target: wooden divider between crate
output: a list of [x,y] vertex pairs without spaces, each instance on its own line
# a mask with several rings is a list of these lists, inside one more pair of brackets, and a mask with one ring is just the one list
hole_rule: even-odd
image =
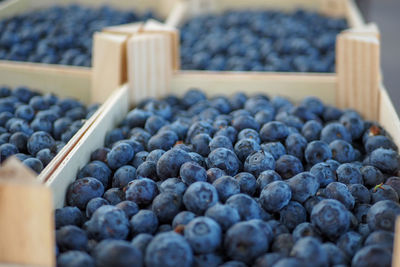
[[36,174],[34,173],[17,159],[12,157],[3,164],[0,169],[0,237],[0,263],[34,266],[55,266],[55,260],[54,249],[55,245],[53,208],[52,195],[51,190],[36,179]]
[[350,32],[344,32],[337,37],[336,53],[337,55],[336,70],[338,78],[337,106],[343,108],[353,108],[358,110],[366,118],[372,120],[379,120],[380,86],[381,81],[380,66],[380,42],[375,32],[370,33],[364,32],[361,34],[349,31]]
[[92,65],[92,84],[91,86],[93,98],[97,101],[102,102],[108,98],[112,90],[113,90],[126,82],[127,78],[126,46],[128,38],[127,34],[115,34],[99,32],[94,34]]

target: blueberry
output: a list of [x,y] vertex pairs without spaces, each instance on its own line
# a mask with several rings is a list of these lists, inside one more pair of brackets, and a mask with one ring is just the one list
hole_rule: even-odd
[[109,167],[104,163],[100,161],[92,161],[84,166],[78,173],[77,178],[80,179],[86,177],[91,177],[95,178],[101,182],[106,189],[110,183],[111,175],[112,173]]
[[175,216],[172,222],[172,228],[175,229],[180,225],[186,226],[184,225],[186,225],[197,216],[192,212],[186,211],[181,211]]
[[95,260],[97,266],[139,266],[137,267],[143,266],[143,257],[142,252],[127,241],[119,240],[104,240],[98,244],[95,248],[93,252],[93,256]]
[[298,174],[291,178],[286,181],[290,188],[292,192],[292,199],[301,203],[302,203],[308,198],[315,195],[319,187],[319,182],[317,178],[309,172],[304,172]]
[[272,155],[262,150],[258,151],[256,151],[250,154],[246,159],[244,166],[244,170],[251,173],[256,176],[259,176],[260,173],[266,170],[274,170],[275,168],[275,161]]
[[261,148],[266,152],[271,154],[274,158],[276,160],[280,158],[282,156],[286,154],[286,150],[285,146],[281,145],[283,144],[279,142],[268,142],[270,143],[265,143],[261,144]]
[[280,210],[288,204],[292,196],[291,190],[288,184],[284,182],[280,181],[274,181],[265,186],[262,190],[260,196],[260,201],[264,209],[271,212],[276,212]]
[[124,191],[119,188],[110,188],[103,194],[103,198],[107,200],[111,205],[115,205],[125,200],[125,195]]
[[332,265],[346,265],[348,261],[348,259],[346,255],[343,251],[334,244],[329,242],[325,242],[327,243],[322,244],[322,248],[328,256],[329,264]]
[[143,233],[137,235],[132,239],[131,244],[131,245],[140,251],[144,255],[147,248],[147,247],[153,238],[153,236],[149,234]]
[[262,255],[255,260],[254,265],[256,267],[271,267],[283,257],[283,255],[279,253],[271,252],[263,255]]
[[260,131],[260,137],[263,142],[271,142],[284,140],[288,135],[289,134],[288,129],[286,125],[280,122],[276,121],[272,121],[265,124],[263,126]]
[[355,204],[355,200],[349,189],[345,184],[338,182],[333,182],[328,185],[324,191],[324,195],[328,198],[333,199],[335,199],[341,202],[347,209],[352,210]]
[[222,256],[218,254],[214,253],[206,253],[208,254],[203,254],[195,255],[194,260],[194,266],[202,267],[213,266],[220,266],[220,265],[223,261]]
[[388,231],[378,230],[379,231],[375,231],[370,234],[369,234],[364,243],[364,245],[368,246],[369,245],[386,245],[390,248],[393,246],[394,242],[394,233]]
[[183,196],[183,202],[187,210],[199,215],[203,214],[208,208],[216,204],[218,200],[218,194],[216,188],[211,185],[205,182],[195,182],[189,186]]
[[351,162],[355,160],[356,155],[354,150],[351,144],[343,140],[335,140],[329,144],[332,154],[332,158],[337,161],[341,163]]
[[256,130],[248,128],[241,130],[238,135],[238,140],[245,139],[252,139],[256,141],[258,143],[260,143],[260,140],[258,132]]
[[332,157],[332,153],[330,148],[325,142],[321,141],[311,141],[307,146],[304,153],[306,161],[310,164],[314,165],[320,162],[326,161]]
[[240,189],[240,192],[243,193],[247,194],[251,196],[256,192],[257,186],[257,181],[255,177],[250,173],[246,172],[241,172],[241,173],[236,174],[234,178],[238,181]]
[[157,173],[159,178],[163,180],[173,177],[177,177],[181,166],[186,162],[191,161],[191,159],[190,155],[186,152],[180,149],[171,149],[165,153],[161,156],[157,163]]
[[305,263],[309,263],[315,266],[324,266],[328,265],[328,255],[322,247],[320,241],[313,237],[304,237],[297,241],[293,247],[292,251],[291,251],[290,255],[300,259],[304,260]]
[[[149,153],[148,154],[146,158],[146,161],[151,161],[156,163],[156,165],[158,161],[165,152],[165,151],[161,149],[157,149],[155,150],[154,150]],[[141,153],[141,152],[136,155],[135,156],[135,157]]]
[[283,255],[289,255],[290,252],[294,244],[293,238],[291,234],[287,233],[283,233],[275,236],[273,240],[272,245],[271,251],[277,253],[279,253]]
[[155,197],[152,203],[152,209],[153,211],[156,215],[160,223],[168,223],[172,222],[173,218],[179,213],[182,205],[182,200],[180,195],[175,194],[171,192],[164,192],[166,193],[162,193]]
[[73,207],[68,206],[55,210],[55,221],[56,229],[68,225],[73,225],[80,226],[82,223],[84,218],[82,213],[77,207]]
[[319,122],[315,120],[308,120],[304,125],[301,130],[302,135],[305,137],[308,142],[314,141],[319,139],[321,131],[323,127],[323,125]]
[[322,141],[326,142],[328,144],[335,140],[343,140],[349,142],[351,142],[351,134],[342,124],[334,122],[328,124],[322,129],[321,134],[320,136]]
[[138,213],[139,209],[138,205],[134,202],[127,200],[125,200],[119,203],[115,206],[125,212],[126,217],[129,219],[134,215],[137,213]]
[[4,162],[7,158],[13,155],[18,153],[19,152],[16,146],[12,144],[8,143],[0,145],[0,162]]
[[136,170],[136,175],[139,177],[145,177],[153,180],[156,181],[158,180],[157,173],[157,166],[155,162],[150,161],[146,161],[141,164],[140,164]]
[[108,164],[111,169],[117,169],[122,166],[127,164],[127,163],[133,159],[134,153],[133,149],[129,144],[125,143],[120,143],[111,149],[111,150],[107,155],[107,160]]
[[261,208],[257,202],[252,198],[245,194],[240,193],[232,196],[226,200],[226,204],[237,210],[240,216],[241,220],[245,220],[260,219],[261,217]]
[[140,210],[140,211],[131,217],[130,222],[131,232],[135,234],[143,233],[154,234],[157,229],[159,223],[156,215],[153,211],[149,210]]
[[222,239],[222,234],[221,227],[213,219],[206,217],[197,217],[189,222],[185,228],[184,233],[185,238],[191,246],[195,253],[209,253],[215,251],[220,246]]
[[218,266],[220,267],[244,267],[248,266],[244,263],[240,261],[229,261],[224,263],[220,265]]
[[186,191],[187,187],[180,179],[176,178],[170,178],[164,181],[163,181],[159,187],[160,192],[168,192],[170,191],[176,194],[181,195]]
[[23,161],[23,164],[28,167],[34,171],[38,174],[42,171],[44,167],[43,166],[42,162],[39,159],[35,158],[28,158]]
[[232,121],[232,126],[239,132],[245,129],[253,129],[257,131],[259,130],[260,126],[256,120],[252,116],[248,115],[243,115],[235,117]]
[[85,251],[87,248],[88,243],[88,239],[86,234],[83,230],[76,226],[72,225],[67,225],[69,226],[64,226],[60,228],[60,229],[56,231],[56,241],[57,245],[60,250],[60,251],[77,250],[81,250]]
[[206,181],[207,179],[207,173],[205,169],[198,164],[194,162],[186,162],[181,166],[180,171],[180,176],[183,182],[188,185],[198,181]]
[[[390,177],[390,178],[386,180],[385,184],[390,186],[396,191],[399,196],[400,194],[400,178],[398,177]],[[378,184],[380,183],[375,183]]]
[[127,165],[121,167],[116,170],[112,179],[112,186],[115,187],[124,188],[130,182],[136,179],[136,170],[134,167]]
[[219,148],[215,150],[214,150],[208,155],[207,162],[207,167],[210,168],[216,167],[222,170],[228,175],[235,175],[238,173],[239,167],[239,160],[235,153],[230,150],[223,148]]
[[303,172],[304,168],[301,162],[297,157],[290,155],[282,155],[276,162],[276,166],[275,170],[283,179],[287,179],[292,177],[302,172]]
[[46,148],[39,151],[36,155],[36,156],[42,163],[45,168],[51,161],[54,157],[55,156],[54,153],[52,153],[50,149]]
[[148,151],[151,151],[157,149],[167,150],[171,149],[178,140],[178,137],[176,133],[172,131],[168,130],[164,130],[164,131],[159,132],[151,137],[149,140],[147,145]]
[[212,140],[210,136],[209,135],[204,133],[201,133],[194,136],[191,141],[193,148],[194,151],[199,154],[203,156],[207,156],[210,152],[210,148],[209,145]]
[[93,198],[102,196],[104,192],[104,187],[101,182],[94,178],[87,177],[85,178],[79,179],[72,183],[68,188],[66,198],[68,204],[72,206],[76,206],[82,210],[86,208],[86,204]]
[[391,200],[397,203],[399,202],[399,198],[396,191],[389,185],[384,185],[380,184],[369,191],[371,191],[372,203],[376,203],[382,200]]
[[297,133],[292,133],[286,138],[285,143],[287,154],[289,154],[295,156],[300,159],[303,159],[304,151],[306,149],[307,145],[307,140],[301,135]]
[[357,139],[361,136],[364,131],[364,123],[359,114],[355,112],[346,112],[341,116],[339,120],[347,129],[350,133],[353,140]]
[[57,257],[57,266],[64,267],[94,267],[95,265],[93,258],[86,253],[82,251],[68,251],[61,254]]
[[124,212],[116,207],[108,205],[104,205],[97,209],[93,214],[90,220],[86,224],[86,229],[88,233],[89,237],[95,239],[99,241],[105,239],[124,239],[128,236],[129,232],[129,222]]
[[299,203],[295,201],[290,201],[288,204],[279,211],[280,217],[280,221],[291,231],[299,224],[306,221],[307,215],[305,208]]
[[375,150],[370,154],[369,158],[366,158],[365,162],[368,164],[373,166],[379,169],[380,171],[391,174],[395,174],[399,169],[400,163],[400,157],[397,152],[394,151],[390,149],[379,148]]
[[32,134],[28,140],[27,145],[28,152],[33,155],[36,155],[36,153],[43,149],[47,148],[51,149],[55,144],[55,141],[50,134],[47,133],[42,131],[40,131]]
[[231,196],[240,193],[240,186],[238,181],[232,177],[230,176],[223,176],[214,181],[212,185],[215,187],[218,193],[218,197],[220,201],[224,202]]
[[356,267],[367,266],[387,266],[387,267],[391,266],[392,256],[392,254],[385,247],[377,245],[369,245],[371,246],[366,246],[359,250],[354,256],[352,260],[352,266]]
[[206,210],[205,216],[209,217],[216,221],[219,224],[223,231],[226,231],[230,227],[236,223],[239,222],[240,218],[238,211],[230,206],[221,204],[217,204]]
[[371,199],[371,195],[367,188],[364,185],[360,184],[351,184],[347,186],[350,192],[353,196],[355,200],[356,203],[366,203],[366,204],[370,203]]
[[362,247],[363,239],[361,235],[353,231],[349,231],[338,238],[337,242],[337,246],[350,258]]
[[310,173],[314,175],[318,180],[320,184],[321,187],[324,187],[333,182],[336,181],[336,175],[335,171],[332,170],[329,164],[320,162],[322,163],[320,163],[315,164],[310,170]]
[[372,152],[376,149],[380,148],[391,149],[397,151],[397,147],[391,139],[387,137],[382,135],[377,135],[379,136],[372,136],[368,137],[364,145],[365,149],[368,154]]
[[260,150],[260,146],[257,142],[252,139],[241,139],[235,144],[234,149],[235,152],[237,156],[241,161],[245,161],[248,156],[252,153]]
[[89,218],[91,218],[92,215],[96,210],[102,206],[111,204],[105,199],[100,197],[97,197],[92,199],[87,203],[86,208],[86,216]]
[[268,249],[270,241],[267,236],[258,225],[250,221],[245,222],[240,222],[236,224],[229,228],[225,235],[224,242],[224,247],[227,254],[231,259],[242,261],[248,263],[255,259],[264,253],[266,253]]
[[336,240],[341,234],[346,233],[350,226],[350,219],[349,214],[344,206],[339,201],[332,199],[324,199],[314,206],[312,210],[310,218],[312,224],[316,226],[319,231],[328,238],[332,240]]
[[140,179],[136,179],[129,183],[127,188],[125,192],[125,196],[126,200],[129,200],[134,202],[139,205],[147,205],[151,203],[158,193],[158,189],[156,183],[150,179],[146,178],[142,178]]
[[293,238],[294,242],[296,242],[300,239],[304,237],[310,236],[315,238],[320,239],[320,234],[318,230],[312,224],[308,222],[304,222],[299,224],[294,228],[293,233]]
[[193,253],[191,248],[188,242],[183,237],[178,234],[171,232],[166,232],[158,235],[151,241],[147,248],[145,258],[145,262],[146,266],[150,266],[159,267],[157,266],[173,267],[177,266],[188,267],[192,265],[193,259]]
[[360,171],[357,167],[350,163],[347,163],[340,165],[338,169],[337,170],[337,174],[338,182],[340,182],[346,184],[362,184],[363,182],[362,175]]

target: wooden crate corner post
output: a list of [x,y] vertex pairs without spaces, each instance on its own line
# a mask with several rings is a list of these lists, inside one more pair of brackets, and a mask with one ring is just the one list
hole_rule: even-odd
[[102,103],[110,96],[111,92],[127,81],[126,72],[126,44],[129,36],[122,34],[116,34],[104,32],[99,32],[94,34],[93,43],[93,53],[92,64],[93,68],[92,73],[92,78],[91,97],[92,101]]
[[380,63],[380,45],[379,34],[373,32],[349,30],[345,31],[338,35],[336,43],[336,69],[338,80],[338,87],[336,99],[337,106],[341,108],[353,108],[359,111],[368,120],[379,120],[380,86],[381,82]]
[[178,47],[179,41],[179,33],[175,28],[153,21],[148,21],[143,28],[142,32],[136,35],[131,36],[127,44],[127,50],[128,60],[127,69],[128,73],[129,95],[131,103],[137,103],[142,100],[149,97],[154,97],[158,98],[164,96],[169,93],[171,80],[173,73],[179,66],[179,51]]
[[11,157],[0,168],[0,257],[0,263],[9,264],[33,266],[55,266],[54,221],[53,213],[52,194],[50,189],[38,181],[34,173],[15,158]]

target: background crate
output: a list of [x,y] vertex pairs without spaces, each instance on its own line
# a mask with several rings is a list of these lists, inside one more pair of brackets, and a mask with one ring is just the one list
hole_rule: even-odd
[[[81,72],[73,70],[54,70],[54,68],[42,67],[44,68],[37,68],[30,66],[17,66],[12,65],[5,67],[0,64],[0,85],[5,85],[13,88],[17,86],[26,86],[29,88],[42,93],[52,93],[61,98],[70,97],[81,101],[86,105],[93,104],[90,88],[90,76],[88,76],[88,72]],[[62,149],[38,176],[38,179],[42,182],[46,181],[51,174],[56,170],[65,157],[72,149],[89,128],[95,121],[98,116],[103,112],[103,106],[101,106],[83,125],[79,131],[74,135]]]
[[[117,9],[141,11],[152,10],[162,19],[166,18],[177,0],[120,0],[116,1],[108,0],[64,0],[60,1],[44,0],[6,0],[5,2],[0,4],[0,20],[6,18],[25,13],[34,10],[44,8],[55,5],[63,5],[76,4],[96,7],[104,5],[109,5]],[[0,60],[0,69],[6,69],[23,72],[36,71],[29,68],[53,68],[55,72],[59,72],[61,76],[64,70],[71,71],[80,72],[82,76],[86,75],[90,76],[90,72],[91,68],[56,64],[50,64],[26,62],[20,62],[4,60]]]
[[[336,17],[343,17],[347,20],[349,28],[359,28],[366,25],[361,13],[355,4],[353,0],[287,0],[283,1],[275,0],[251,0],[247,1],[235,0],[182,0],[176,3],[167,20],[166,19],[166,24],[173,27],[179,28],[189,19],[198,15],[211,14],[217,14],[229,10],[241,10],[248,9],[267,10],[269,9],[285,11],[292,11],[299,8],[316,12],[329,16]],[[268,72],[271,73],[278,73],[285,76],[292,75],[312,75],[319,74],[327,77],[335,74],[331,73],[319,73],[283,72]],[[214,73],[218,71],[184,70],[186,72]],[[233,71],[222,71],[230,73]]]

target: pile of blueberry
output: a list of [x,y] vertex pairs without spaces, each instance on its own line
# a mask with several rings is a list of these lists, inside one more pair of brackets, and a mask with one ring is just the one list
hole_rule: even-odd
[[284,13],[276,11],[228,11],[220,15],[205,15],[196,17],[186,22],[181,29],[181,55],[182,69],[188,69],[221,71],[225,70],[238,71],[268,71],[291,72],[334,72],[335,58],[335,45],[336,35],[348,27],[346,20],[328,17],[308,11],[299,10],[292,13]]
[[129,23],[148,19],[153,17],[151,11],[141,14],[131,11],[116,10],[108,6],[104,6],[99,8],[92,8],[75,5],[68,6],[56,6],[23,14],[0,21],[0,59],[16,61],[25,61],[52,64],[58,64],[91,67],[92,45],[92,36],[94,32],[98,31],[107,26]]
[[89,118],[96,110],[99,105],[92,105],[87,108],[77,100],[69,98],[61,99],[52,94],[41,94],[25,87],[18,87],[12,90],[7,87],[0,87],[0,163],[13,155],[36,172],[40,173],[54,157],[82,126],[85,119]]
[[239,92],[230,97],[219,96],[209,99],[199,90],[191,89],[181,98],[169,96],[161,100],[150,99],[143,101],[125,117],[121,124],[106,135],[105,146],[92,151],[90,162],[78,172],[76,181],[69,186],[66,196],[67,207],[55,210],[57,254],[58,266],[174,266],[222,266],[226,267],[263,266],[391,266],[395,219],[400,213],[399,197],[400,191],[400,158],[395,144],[389,135],[378,123],[364,120],[355,110],[341,110],[323,103],[316,97],[307,97],[298,106],[281,97],[270,98],[261,94],[249,96]]

